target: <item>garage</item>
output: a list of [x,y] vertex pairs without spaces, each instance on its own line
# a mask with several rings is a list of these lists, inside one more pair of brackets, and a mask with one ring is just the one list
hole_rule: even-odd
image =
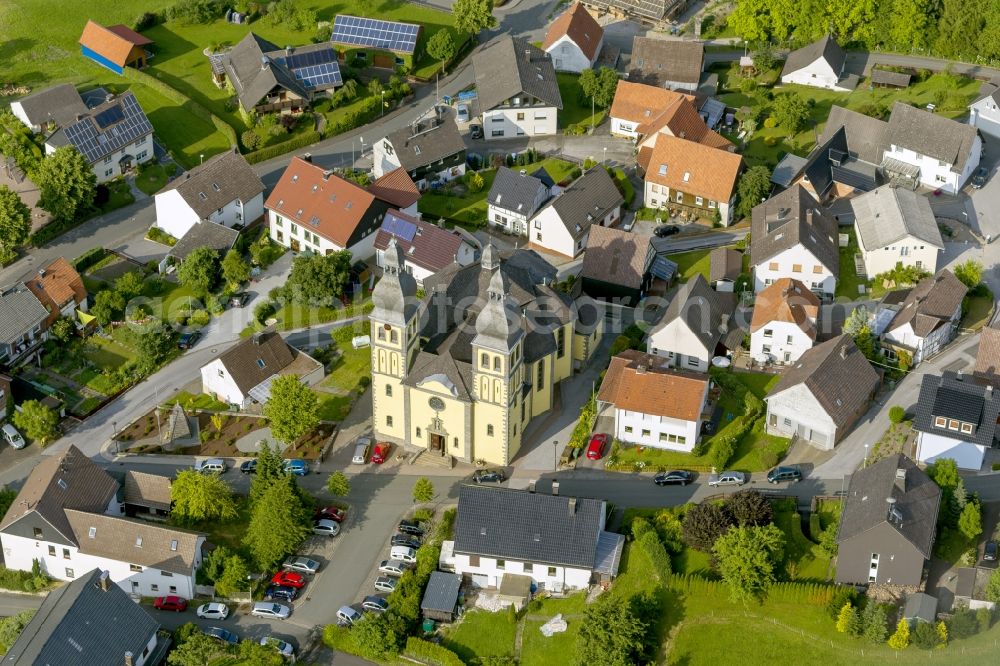
[[395,59],[391,54],[377,53],[374,56],[373,61],[374,67],[390,69],[394,68]]

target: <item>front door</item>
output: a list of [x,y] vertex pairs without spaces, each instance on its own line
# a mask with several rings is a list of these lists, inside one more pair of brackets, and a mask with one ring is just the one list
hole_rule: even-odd
[[445,436],[441,434],[431,433],[430,436],[430,446],[431,450],[440,451],[444,451],[445,441]]

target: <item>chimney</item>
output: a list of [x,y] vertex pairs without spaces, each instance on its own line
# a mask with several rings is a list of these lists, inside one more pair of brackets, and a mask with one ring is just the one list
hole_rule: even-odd
[[900,492],[906,492],[906,470],[903,468],[897,468],[895,475],[895,479],[894,484],[896,488],[900,490]]
[[679,138],[684,139],[686,139],[686,132],[682,130],[679,134]]
[[44,277],[46,274],[46,272],[44,268],[40,269],[39,268],[38,273],[39,277],[44,278]]
[[258,331],[258,333],[254,333],[252,337],[252,341],[254,345],[260,345],[261,343],[261,335]]
[[323,173],[323,179],[324,181],[328,181],[331,175],[333,174],[333,170],[325,170]]
[[526,57],[529,61],[530,63],[532,53],[530,48],[525,48],[524,52]]
[[636,368],[636,374],[645,374],[647,369],[646,365],[642,364],[638,364]]
[[576,513],[577,500],[574,496],[568,499],[568,511],[570,516],[574,516]]
[[959,381],[963,381],[963,374],[962,370],[957,370],[956,373],[956,379]]
[[124,666],[134,666],[133,652],[127,650],[124,654]]
[[285,49],[285,55],[287,56],[291,56],[293,52],[293,47],[291,46],[286,46]]
[[731,316],[727,313],[723,313],[720,319],[719,332],[723,334],[727,333],[729,328],[728,323]]
[[99,586],[101,590],[105,592],[109,591],[110,587],[109,572],[107,571],[101,571],[99,578]]
[[311,164],[312,162],[312,157],[311,152],[307,152],[302,155],[302,159],[306,162]]
[[842,360],[846,360],[847,354],[847,347],[848,346],[844,345],[840,348],[840,356]]
[[114,95],[109,93],[105,97],[105,102],[110,102],[114,99]]
[[559,492],[559,481],[554,480],[552,483],[552,495],[557,496],[558,496]]

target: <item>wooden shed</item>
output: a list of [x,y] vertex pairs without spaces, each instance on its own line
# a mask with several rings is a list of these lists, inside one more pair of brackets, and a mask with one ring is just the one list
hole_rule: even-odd
[[431,574],[421,602],[421,611],[424,618],[445,622],[453,621],[457,613],[457,603],[462,580],[462,576],[458,574],[435,571]]

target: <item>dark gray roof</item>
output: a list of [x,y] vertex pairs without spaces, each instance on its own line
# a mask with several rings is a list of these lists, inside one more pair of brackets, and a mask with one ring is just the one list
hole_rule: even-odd
[[218,252],[220,258],[233,247],[240,232],[225,225],[203,220],[199,220],[188,231],[169,251],[169,255],[179,261],[183,261],[191,252],[198,248],[207,247]]
[[694,84],[698,84],[701,80],[704,57],[704,44],[699,41],[686,41],[674,39],[661,39],[637,36],[633,39],[632,68],[629,74],[630,81],[660,86],[672,81]]
[[87,573],[80,573],[78,578],[49,593],[34,616],[11,647],[3,660],[4,664],[27,666],[51,666],[77,664],[92,666],[122,666],[126,652],[131,652],[136,660],[140,658],[150,639],[161,626],[142,607],[137,604],[114,582],[107,582],[107,590],[101,589],[100,580],[102,571],[95,569]]
[[916,592],[907,595],[903,613],[903,618],[908,619],[915,619],[926,622],[932,623],[936,620],[938,599],[935,597],[922,592]]
[[421,611],[435,611],[454,614],[462,581],[461,575],[439,571],[433,571],[430,575],[421,603]]
[[838,223],[824,213],[815,199],[799,184],[754,207],[752,211],[751,234],[751,266],[757,266],[778,254],[801,243],[809,252],[835,275],[839,275]]
[[590,570],[595,566],[598,543],[604,522],[604,500],[561,496],[495,487],[464,485],[460,488],[455,526],[455,553],[469,554],[527,562],[567,566]]
[[600,221],[612,211],[624,204],[624,199],[613,180],[603,166],[597,165],[574,182],[547,205],[552,207],[571,236],[577,241],[585,235],[594,221]]
[[794,365],[789,368],[768,394],[775,395],[800,384],[805,385],[839,429],[850,427],[864,406],[868,404],[872,393],[880,381],[878,374],[858,348],[850,336],[842,335],[807,350]]
[[[328,41],[294,48],[290,53],[274,44],[250,32],[226,54],[220,57],[228,79],[232,84],[244,109],[251,109],[274,88],[279,87],[289,91],[306,100],[312,99],[313,92],[331,89],[340,84],[341,77],[332,45]],[[329,64],[336,73],[329,81],[307,88],[286,64],[288,56],[303,55],[310,53],[322,54],[324,63]]]
[[157,195],[176,190],[188,205],[200,218],[205,219],[219,209],[237,200],[245,204],[264,192],[264,185],[260,178],[237,149],[232,149],[210,158],[202,164],[176,178],[157,193]]
[[771,176],[771,182],[781,187],[789,187],[802,173],[808,163],[808,159],[789,152],[782,158],[774,169]]
[[592,227],[588,239],[580,274],[581,277],[611,285],[622,286],[639,290],[651,266],[650,237],[616,228],[597,225]]
[[[997,435],[997,418],[1000,413],[1000,386],[993,388],[977,381],[967,375],[961,377],[953,372],[945,372],[942,376],[926,375],[922,378],[913,426],[915,430],[962,441],[968,441],[988,447],[992,446]],[[976,427],[971,435],[935,426],[934,419],[936,415],[972,424]]]
[[911,79],[911,75],[906,73],[890,71],[876,68],[873,68],[870,73],[871,83],[877,85],[885,85],[903,88],[908,87]]
[[92,164],[103,158],[126,148],[140,139],[153,133],[153,127],[132,92],[125,93],[92,109],[81,119],[65,126],[50,136],[47,142],[54,146],[73,145]]
[[840,75],[846,58],[846,54],[829,34],[819,40],[789,53],[781,72],[782,76],[795,72],[823,57],[836,74]]
[[32,125],[42,126],[51,121],[61,127],[76,121],[78,114],[88,114],[88,109],[74,85],[66,83],[54,86],[36,92],[15,101],[19,104]]
[[822,145],[828,142],[842,126],[845,130],[848,148],[851,154],[861,160],[877,165],[882,163],[885,151],[889,145],[888,136],[888,122],[853,111],[840,106],[834,105],[831,109],[826,123],[817,144]]
[[710,271],[709,269],[710,281],[713,283],[723,280],[735,281],[739,276],[742,271],[742,263],[743,253],[730,248],[720,247],[713,249],[710,253]]
[[919,154],[931,157],[951,165],[951,172],[963,173],[977,135],[977,128],[898,101],[893,106],[888,123],[887,139],[891,145],[912,150]]
[[454,119],[450,114],[439,114],[435,112],[417,122],[389,134],[385,137],[392,145],[402,167],[408,171],[412,171],[450,157],[465,150],[465,145]]
[[944,249],[943,243],[933,210],[927,197],[919,194],[910,189],[885,185],[850,200],[863,248],[869,251],[881,249],[911,235],[939,249]]
[[827,141],[815,147],[805,161],[805,165],[798,174],[791,174],[792,181],[802,174],[812,189],[822,198],[834,182],[841,183],[861,192],[866,192],[876,188],[883,180],[879,162],[875,163],[861,160],[849,146],[847,130],[844,126],[839,126]]
[[[549,189],[545,183],[534,174],[522,174],[504,166],[498,169],[488,196],[488,202],[492,205],[524,215],[530,220],[541,205],[536,208],[535,203],[540,191]],[[544,203],[545,195],[539,200]]]
[[723,294],[713,290],[701,274],[698,274],[680,287],[665,311],[663,318],[650,331],[651,336],[676,319],[683,319],[689,329],[709,351],[713,351],[723,337],[736,324],[732,320],[732,315],[735,309],[735,301],[732,294]]
[[[928,559],[931,555],[941,494],[941,490],[912,460],[901,454],[893,454],[857,471],[851,476],[842,513],[837,542],[841,543],[859,536],[879,525],[887,524],[912,544]],[[890,517],[890,504],[888,498],[895,499],[894,507],[898,514]],[[902,470],[905,478],[897,481],[898,470]]]
[[925,337],[942,325],[948,324],[967,293],[969,289],[947,269],[941,269],[936,275],[922,279],[908,294],[902,305],[885,330],[892,331],[910,322],[917,337]]
[[21,282],[0,292],[0,343],[12,343],[43,321],[48,317],[49,312],[34,294]]
[[602,531],[599,537],[596,557],[594,569],[598,573],[610,576],[617,575],[623,550],[624,543],[625,539],[624,535],[606,531]]
[[240,391],[245,395],[253,388],[270,377],[279,373],[294,361],[297,352],[286,343],[279,333],[272,331],[266,331],[245,338],[219,356],[218,359],[227,370]]
[[486,44],[473,58],[476,81],[481,110],[485,112],[498,106],[507,99],[524,93],[558,109],[562,109],[562,101],[551,56],[523,39],[515,38],[508,34],[503,34]]

